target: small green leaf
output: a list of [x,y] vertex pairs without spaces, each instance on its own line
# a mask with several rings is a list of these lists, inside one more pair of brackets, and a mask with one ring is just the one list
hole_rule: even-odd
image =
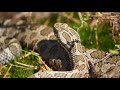
[[119,54],[119,51],[117,50],[113,50],[109,49],[109,52],[113,54]]
[[116,44],[115,47],[118,47],[116,48],[120,49],[120,45]]

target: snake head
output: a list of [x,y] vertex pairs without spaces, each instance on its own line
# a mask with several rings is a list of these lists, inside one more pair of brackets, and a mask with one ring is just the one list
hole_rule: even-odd
[[[54,33],[58,40],[60,42],[69,49],[75,45],[73,44],[80,42],[80,37],[78,33],[73,29],[70,27],[65,23],[55,23],[53,29]],[[76,43],[76,41],[77,41],[77,42]]]

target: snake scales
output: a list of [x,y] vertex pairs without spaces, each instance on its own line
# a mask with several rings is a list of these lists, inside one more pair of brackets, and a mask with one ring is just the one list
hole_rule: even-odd
[[19,22],[15,24],[11,24],[11,20],[6,20],[0,27],[0,63],[1,65],[5,64],[9,62],[16,57],[21,55],[22,47],[26,47],[27,44],[30,49],[34,48],[42,57],[44,61],[45,59],[47,63],[53,67],[56,65],[50,63],[55,62],[60,62],[61,67],[59,67],[59,70],[54,68],[56,70],[54,71],[43,71],[45,72],[39,71],[30,77],[34,78],[85,78],[92,77],[109,78],[120,77],[120,69],[119,65],[120,60],[120,56],[110,54],[105,52],[92,49],[89,50],[85,48],[84,47],[81,43],[78,33],[66,24],[64,23],[58,23],[54,24],[54,27],[52,28],[42,25],[38,27],[32,27],[29,25],[24,26]]

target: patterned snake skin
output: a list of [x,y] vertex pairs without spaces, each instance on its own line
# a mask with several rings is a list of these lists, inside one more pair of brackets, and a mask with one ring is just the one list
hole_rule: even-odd
[[[86,78],[90,77],[105,78],[109,78],[120,77],[120,56],[110,54],[102,51],[98,51],[94,49],[90,50],[85,49],[80,40],[79,34],[74,30],[64,23],[55,23],[53,29],[49,27],[42,25],[39,27],[32,27],[29,25],[23,26],[25,25],[20,24],[20,21],[14,25],[12,24],[11,26],[11,21],[7,19],[0,27],[0,63],[1,65],[5,64],[9,62],[16,57],[20,56],[22,51],[22,47],[26,47],[28,45],[29,48],[32,49],[34,48],[36,52],[38,52],[46,62],[47,63],[52,66],[54,71],[40,71],[29,77],[32,78]],[[60,66],[61,67],[54,68],[54,66]],[[56,62],[60,62],[60,64],[59,63]]]

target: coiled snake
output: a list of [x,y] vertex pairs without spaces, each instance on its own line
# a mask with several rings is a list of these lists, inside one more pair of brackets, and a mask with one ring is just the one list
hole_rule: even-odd
[[59,71],[43,71],[45,72],[39,71],[30,77],[33,78],[79,78],[98,77],[105,77],[109,78],[114,77],[120,77],[120,73],[119,70],[120,70],[119,66],[119,62],[120,56],[110,54],[102,51],[98,51],[94,49],[90,50],[85,49],[83,45],[81,43],[79,34],[65,23],[55,23],[53,29],[49,27],[42,25],[39,27],[28,27],[30,26],[24,27],[18,26],[10,27],[12,26],[6,27],[6,25],[10,24],[7,22],[5,22],[3,26],[0,27],[0,64],[2,65],[7,63],[16,57],[21,55],[22,47],[25,47],[27,43],[27,45],[32,49],[33,47],[43,58],[43,59],[47,61],[47,62],[56,60],[57,61],[61,60],[61,66],[59,69]]

